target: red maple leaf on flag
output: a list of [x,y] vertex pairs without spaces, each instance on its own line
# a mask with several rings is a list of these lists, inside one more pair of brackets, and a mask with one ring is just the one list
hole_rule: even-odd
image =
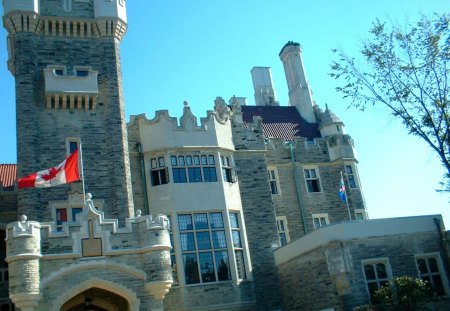
[[46,181],[53,179],[62,169],[62,167],[58,167],[60,168],[52,168],[48,170],[48,174],[44,174],[40,177]]

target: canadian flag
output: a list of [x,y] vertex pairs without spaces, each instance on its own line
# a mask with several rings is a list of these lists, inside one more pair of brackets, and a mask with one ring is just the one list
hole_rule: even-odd
[[56,167],[40,171],[19,179],[18,182],[18,188],[40,188],[51,187],[72,182],[80,180],[79,176],[78,161],[78,148],[67,158],[60,164]]

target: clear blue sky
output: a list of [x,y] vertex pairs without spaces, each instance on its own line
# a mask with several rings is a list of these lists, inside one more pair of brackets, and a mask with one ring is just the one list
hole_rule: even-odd
[[[420,14],[449,12],[450,0],[347,0],[343,1],[325,0],[308,1],[294,0],[175,0],[127,1],[129,29],[121,45],[127,119],[130,114],[146,113],[148,118],[153,118],[155,110],[168,109],[173,117],[181,114],[184,99],[188,101],[194,113],[199,117],[205,116],[205,110],[212,109],[215,96],[222,96],[226,101],[233,95],[247,97],[250,104],[254,104],[253,91],[250,71],[253,66],[271,66],[278,99],[282,105],[287,105],[287,89],[283,69],[277,54],[288,39],[302,44],[307,76],[316,101],[323,108],[326,104],[344,121],[347,131],[354,139],[360,161],[359,169],[370,217],[377,218],[429,214],[443,214],[447,227],[450,227],[450,210],[449,197],[435,192],[444,171],[437,159],[425,144],[417,138],[409,136],[398,122],[381,109],[368,109],[365,113],[347,109],[348,104],[335,90],[336,82],[328,76],[333,56],[330,49],[341,48],[355,56],[372,22],[377,18],[403,24],[406,20],[415,21]],[[6,34],[3,28],[0,34],[0,131],[2,139],[0,150],[0,163],[16,163],[14,86],[13,79],[6,67]]]

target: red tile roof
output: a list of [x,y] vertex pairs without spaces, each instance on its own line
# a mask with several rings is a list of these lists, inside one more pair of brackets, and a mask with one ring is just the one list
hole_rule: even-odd
[[4,188],[13,187],[17,174],[17,165],[15,164],[0,164],[0,181]]
[[317,123],[308,123],[302,118],[295,107],[291,106],[242,106],[243,120],[245,124],[253,123],[253,116],[260,116],[262,119],[262,123],[264,135],[267,138],[278,138],[286,140],[291,140],[295,138],[303,137],[312,140],[315,138],[321,137],[319,132]]

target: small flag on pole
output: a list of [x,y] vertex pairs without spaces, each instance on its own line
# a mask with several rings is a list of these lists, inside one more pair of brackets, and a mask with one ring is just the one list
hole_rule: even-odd
[[342,172],[341,173],[339,184],[339,196],[341,200],[341,201],[346,202],[346,193],[345,184],[343,179]]
[[78,161],[78,148],[67,158],[63,162],[57,166],[49,169],[43,170],[25,177],[18,179],[18,188],[42,188],[51,187],[68,183],[80,180],[79,174]]

